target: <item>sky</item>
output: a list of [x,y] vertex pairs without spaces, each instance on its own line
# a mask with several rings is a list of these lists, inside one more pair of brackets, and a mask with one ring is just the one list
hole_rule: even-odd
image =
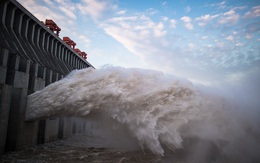
[[129,68],[140,68],[157,70],[169,74],[180,76],[195,82],[209,85],[220,81],[230,83],[245,83],[249,81],[257,86],[260,86],[260,4],[259,0],[158,0],[44,0],[17,0],[39,20],[53,19],[61,29],[60,37],[67,36],[77,43],[76,47],[88,54],[87,60],[97,69],[107,65],[119,66]]

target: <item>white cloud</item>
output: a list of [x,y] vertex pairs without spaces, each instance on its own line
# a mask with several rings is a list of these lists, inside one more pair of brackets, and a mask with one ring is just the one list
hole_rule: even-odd
[[218,23],[221,24],[226,24],[233,25],[237,23],[240,17],[239,14],[236,13],[235,10],[233,10],[233,9],[229,11],[224,13],[220,19],[219,19]]
[[83,35],[78,35],[80,36],[76,36],[83,42],[84,42],[85,46],[88,46],[91,41],[87,36]]
[[109,1],[101,0],[82,0],[81,2],[77,4],[77,7],[81,13],[88,15],[90,15],[92,18],[96,20],[102,18],[104,16],[107,11],[115,10],[117,7],[117,6],[113,4]]
[[164,31],[164,26],[162,22],[160,22],[155,26],[153,32],[154,30],[154,35],[157,37],[161,37],[165,35],[166,33],[165,29]]
[[260,16],[260,5],[256,6],[252,7],[253,8],[249,11],[245,13],[244,17],[247,18],[255,18]]
[[190,23],[192,19],[190,17],[186,16],[185,16],[181,18],[182,21],[186,23]]
[[191,23],[192,19],[190,17],[186,16],[182,17],[181,19],[184,23],[185,28],[191,30],[193,30],[193,24]]
[[205,26],[206,25],[213,20],[218,17],[219,17],[219,14],[211,15],[207,14],[205,15],[200,16],[202,17],[197,17],[195,20],[199,22],[198,25],[201,26]]
[[[51,0],[44,0],[45,3],[47,3],[48,5],[53,6],[54,5],[54,2],[51,1]],[[24,1],[26,3],[26,1]],[[28,2],[28,1],[27,2]]]
[[226,40],[231,41],[235,40],[234,39],[232,35],[231,35],[227,37],[226,36]]
[[169,18],[165,16],[163,17],[162,18],[163,21],[167,21],[168,19]]
[[244,44],[239,42],[240,43],[236,43],[236,46],[240,47],[244,46]]
[[72,19],[76,19],[77,17],[73,12],[72,8],[71,6],[69,11],[68,8],[68,6],[60,6],[59,9],[70,18]]
[[166,31],[163,22],[159,22],[157,23],[153,22],[150,18],[144,15],[134,15],[136,16],[122,17],[118,17],[109,19],[103,26],[106,33],[111,36],[119,42],[126,48],[133,53],[137,55],[142,58],[146,56],[155,56],[161,52],[160,48],[167,46],[167,42],[164,38]]
[[185,25],[185,29],[186,28],[190,30],[193,30],[193,25],[190,23],[186,23]]
[[224,9],[228,6],[226,6],[226,2],[224,1],[221,2],[216,4],[212,4],[211,6],[215,6],[219,9]]
[[121,10],[117,12],[118,15],[122,15],[126,13],[126,10]]

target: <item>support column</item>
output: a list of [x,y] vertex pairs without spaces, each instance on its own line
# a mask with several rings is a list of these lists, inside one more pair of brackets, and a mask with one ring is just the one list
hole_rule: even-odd
[[33,92],[43,89],[45,86],[46,70],[46,68],[42,67],[41,67],[37,64],[31,64],[30,72],[29,89],[29,90]]
[[12,91],[11,86],[6,85],[4,84],[0,84],[0,155],[4,153],[5,151],[6,137],[8,125],[8,121],[10,108],[11,96]]
[[28,88],[29,78],[30,62],[27,60],[20,57],[16,55],[11,55],[9,59],[8,68],[7,73],[8,73],[6,81],[7,84],[12,86],[11,100],[8,124],[7,134],[6,139],[6,143],[5,147],[7,151],[10,150],[16,150],[20,149],[25,146],[31,145],[35,145],[36,141],[36,135],[31,133],[37,129],[37,125],[33,122],[24,122],[26,108]]
[[5,149],[6,138],[8,123],[9,113],[10,109],[11,91],[11,86],[9,86],[5,84],[7,71],[7,63],[9,54],[8,50],[4,49],[0,49],[0,155],[4,153]]
[[5,49],[0,49],[0,83],[4,84],[6,80],[7,68],[7,64],[9,53],[9,51]]

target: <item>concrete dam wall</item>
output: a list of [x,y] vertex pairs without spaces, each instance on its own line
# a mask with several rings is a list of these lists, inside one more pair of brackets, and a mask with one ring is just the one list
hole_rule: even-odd
[[27,96],[35,91],[40,90],[52,83],[61,79],[74,69],[79,69],[93,67],[89,62],[85,60],[41,22],[30,13],[15,0],[1,0],[0,3],[0,155],[7,151],[18,150],[26,146],[35,145],[68,137],[74,134],[85,131],[86,121],[82,119],[69,117],[53,118],[39,120],[35,121],[25,122],[24,116],[26,109]]

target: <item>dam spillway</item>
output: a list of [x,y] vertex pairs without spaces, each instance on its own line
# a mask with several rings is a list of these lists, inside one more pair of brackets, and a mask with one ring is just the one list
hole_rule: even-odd
[[50,84],[55,82],[61,79],[73,70],[94,67],[77,53],[60,38],[20,4],[15,0],[1,0],[0,5],[0,92],[0,155],[7,151],[18,150],[26,146],[39,144],[67,137],[75,133],[82,132],[84,129],[85,121],[78,119],[65,117],[61,118],[55,118],[26,122],[24,116],[26,109],[27,95],[42,89]]

